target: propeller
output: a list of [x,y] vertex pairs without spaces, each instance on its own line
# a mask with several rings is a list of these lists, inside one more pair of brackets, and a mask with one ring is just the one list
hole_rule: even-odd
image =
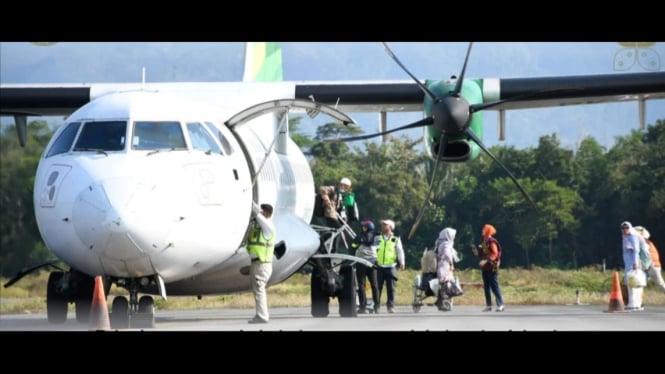
[[414,234],[425,212],[434,183],[438,165],[451,138],[464,134],[474,142],[500,166],[508,175],[528,202],[532,208],[536,208],[534,202],[507,167],[496,158],[470,128],[471,119],[473,114],[482,110],[510,101],[519,100],[538,95],[545,91],[540,91],[506,99],[491,102],[470,105],[468,101],[460,95],[468,62],[473,43],[469,43],[464,62],[460,73],[453,90],[448,92],[448,95],[438,96],[429,89],[406,68],[385,42],[380,43],[387,53],[402,69],[405,73],[409,75],[423,92],[432,102],[430,113],[428,117],[400,127],[377,133],[366,135],[343,138],[329,139],[323,141],[328,142],[344,142],[369,139],[375,137],[398,131],[431,125],[441,134],[439,141],[436,159],[425,202],[419,213],[409,234],[409,239]]

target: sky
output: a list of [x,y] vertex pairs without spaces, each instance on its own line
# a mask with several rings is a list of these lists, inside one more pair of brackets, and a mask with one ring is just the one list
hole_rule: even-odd
[[[24,42],[0,42],[0,83],[63,83],[140,82],[144,66],[147,82],[192,81],[240,81],[243,73],[244,43],[238,42],[63,42],[45,46]],[[465,78],[507,78],[626,73],[634,73],[665,69],[665,41],[636,48],[614,42],[478,42],[473,45],[466,72]],[[638,102],[626,102],[552,108],[515,110],[506,112],[506,140],[499,142],[497,132],[497,115],[495,111],[482,111],[485,128],[484,141],[487,146],[504,145],[519,148],[536,147],[541,136],[556,134],[562,147],[574,149],[584,137],[591,136],[609,150],[617,137],[627,135],[639,126]],[[285,81],[366,80],[410,80],[409,76],[390,58],[379,42],[286,42],[281,45]],[[466,42],[388,42],[390,48],[413,75],[421,79],[445,79],[460,73],[468,46]],[[647,101],[646,124],[653,124],[659,119],[665,119],[665,100]],[[349,113],[368,134],[378,130],[379,114]],[[422,118],[422,113],[388,113],[388,129],[398,127]],[[325,118],[303,121],[302,130],[313,135],[317,126],[331,120]],[[422,129],[399,133],[416,138],[422,134]],[[639,59],[626,57],[629,52],[638,52]],[[13,123],[12,119],[3,118],[2,123]]]

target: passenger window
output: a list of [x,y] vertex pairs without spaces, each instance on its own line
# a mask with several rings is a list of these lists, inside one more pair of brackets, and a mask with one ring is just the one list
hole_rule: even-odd
[[159,122],[138,121],[134,123],[134,128],[132,138],[132,149],[137,150],[145,150],[168,149],[174,150],[179,149],[186,149],[186,146],[180,123],[175,121]]
[[48,151],[45,157],[47,158],[55,155],[68,152],[72,145],[81,124],[80,122],[71,122],[73,123],[66,124],[65,127],[58,137],[53,143],[51,147]]
[[209,122],[205,122],[205,125],[209,130],[219,141],[225,154],[230,155],[233,153],[233,149],[230,144],[226,137],[223,134],[214,124]]
[[126,121],[98,121],[96,122],[89,122],[85,123],[77,141],[74,150],[92,150],[119,151],[123,150],[125,145],[126,127]]
[[193,149],[198,150],[205,152],[210,152],[214,153],[221,154],[221,150],[218,144],[214,140],[214,139],[206,129],[200,123],[196,122],[197,123],[187,123],[187,128],[192,144]]

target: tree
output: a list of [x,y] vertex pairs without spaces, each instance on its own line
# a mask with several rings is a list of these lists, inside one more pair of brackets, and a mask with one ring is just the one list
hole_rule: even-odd
[[[396,234],[400,235],[404,244],[408,263],[414,265],[419,262],[422,246],[409,241],[407,237],[418,211],[424,202],[427,184],[423,171],[423,164],[428,157],[422,152],[417,153],[409,146],[413,142],[407,135],[400,138],[391,138],[387,143],[365,142],[366,154],[358,153],[355,159],[358,170],[356,177],[358,184],[354,189],[357,195],[363,197],[363,211],[361,215],[366,218],[371,218],[376,221],[388,218],[393,219],[396,223]],[[427,233],[421,232],[423,237],[427,237]]]
[[663,182],[665,179],[665,120],[658,120],[655,125],[647,127],[646,133],[643,139],[646,146],[646,151],[644,155],[644,166],[642,175],[642,179],[645,183],[647,190],[643,192],[648,196],[644,212],[643,223],[652,233],[662,233],[659,235],[654,235],[652,239],[658,248],[665,248],[665,229],[665,193],[665,185]]
[[597,263],[606,256],[604,252],[600,250],[598,235],[588,235],[584,233],[596,233],[605,231],[608,224],[603,218],[602,212],[611,204],[613,193],[610,181],[610,172],[611,166],[607,158],[605,149],[598,144],[595,139],[588,137],[581,141],[580,145],[575,154],[573,163],[574,165],[577,190],[583,202],[577,210],[580,222],[580,227],[585,228],[571,238],[572,246],[576,249],[574,261],[580,263]]
[[[515,190],[514,186],[508,178],[493,180],[491,197],[503,196],[505,203],[488,221],[493,222],[497,229],[502,229],[504,239],[507,233],[511,233],[516,243],[524,252],[525,267],[530,268],[533,262],[541,262],[555,265],[560,262],[571,259],[571,249],[560,245],[558,251],[554,250],[553,242],[557,240],[562,232],[574,232],[579,227],[579,222],[575,215],[575,211],[581,200],[577,192],[570,188],[559,186],[553,181],[521,179],[520,183],[532,193],[537,207],[532,210],[526,203],[522,201],[520,192]],[[531,253],[534,249],[538,249],[541,243],[546,243],[547,254],[538,251],[532,259]]]
[[288,127],[289,125],[289,132],[290,136],[295,143],[301,148],[303,152],[306,156],[311,155],[309,151],[316,142],[307,135],[301,131],[300,127],[303,116],[295,116],[289,118]]
[[539,177],[545,180],[551,180],[556,181],[558,185],[573,186],[576,182],[573,176],[573,169],[572,165],[573,151],[562,149],[556,134],[546,136],[539,137],[539,144],[534,153],[535,164],[532,167],[534,177]]
[[41,153],[51,135],[51,131],[45,121],[33,121],[28,124],[27,133],[28,137],[25,148],[20,147],[17,136],[15,126],[6,127],[0,136],[0,270],[0,274],[4,276],[13,275],[21,269],[49,259],[49,254],[40,236],[34,213],[33,197],[34,177]]

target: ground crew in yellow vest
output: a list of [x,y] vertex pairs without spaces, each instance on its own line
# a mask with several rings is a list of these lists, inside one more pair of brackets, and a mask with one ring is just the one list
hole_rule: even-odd
[[249,232],[247,246],[247,250],[251,259],[250,272],[250,278],[252,289],[255,298],[256,312],[256,316],[247,322],[252,324],[263,323],[268,323],[269,317],[266,290],[266,286],[272,272],[272,262],[276,235],[276,231],[272,219],[273,207],[269,204],[262,204],[259,206],[254,202],[252,211],[255,217],[253,225]]
[[[375,243],[377,246],[377,264],[378,268],[377,275],[379,294],[379,301],[380,301],[384,283],[386,283],[387,293],[387,309],[388,313],[394,313],[395,295],[395,283],[397,280],[397,274],[396,267],[398,263],[401,270],[405,270],[405,257],[404,252],[400,238],[392,233],[396,225],[393,220],[387,219],[381,221],[381,229],[382,233],[375,238]],[[378,306],[376,306],[376,311],[378,312]]]

